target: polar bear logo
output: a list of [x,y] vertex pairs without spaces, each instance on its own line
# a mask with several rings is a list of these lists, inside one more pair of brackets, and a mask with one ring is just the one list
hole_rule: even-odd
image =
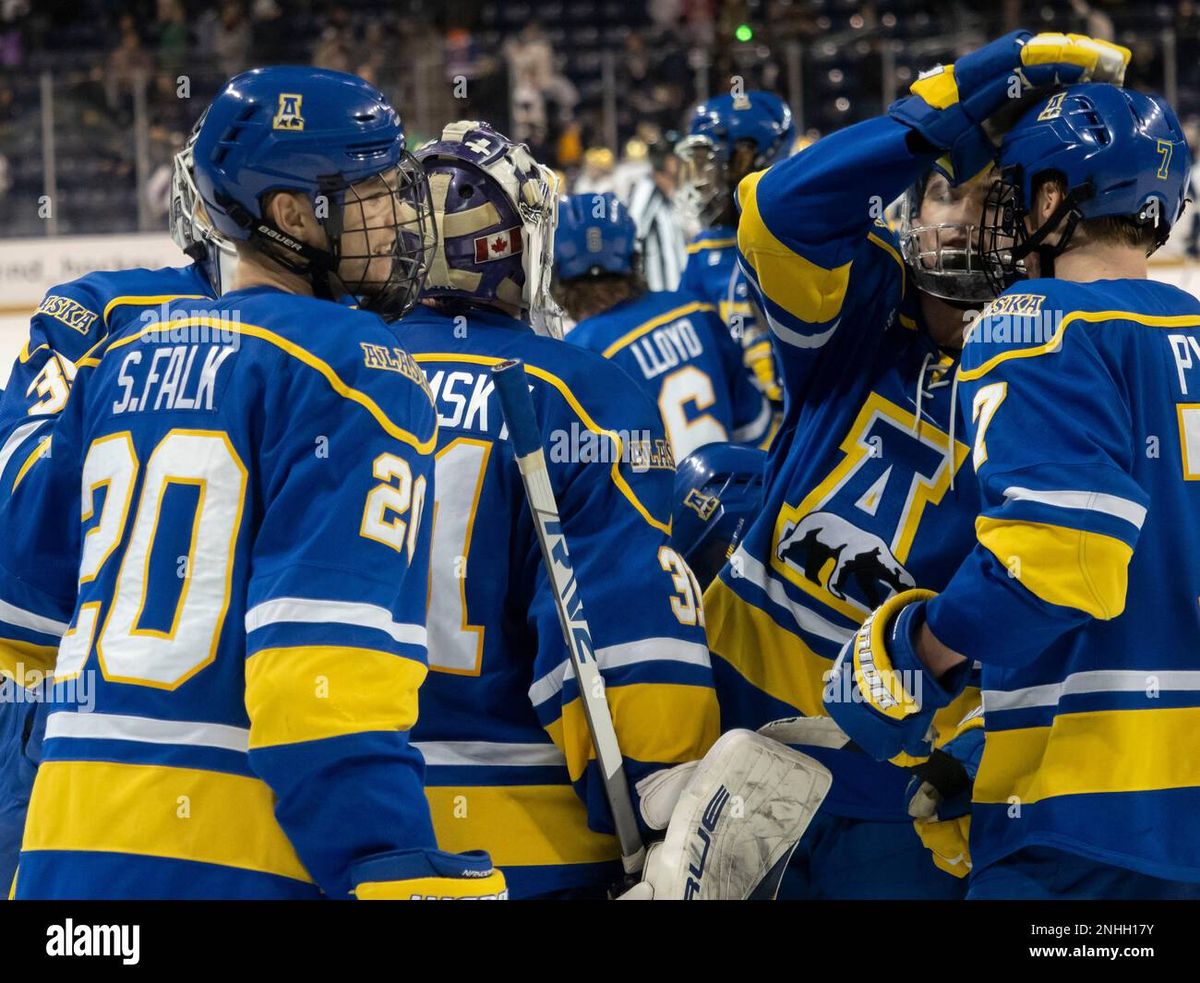
[[[777,558],[803,574],[806,579],[826,589],[838,599],[854,601],[847,596],[847,588],[854,582],[870,609],[876,607],[892,593],[915,586],[915,582],[882,539],[861,529],[842,517],[830,512],[817,511],[807,515],[798,522],[787,522],[775,551]],[[836,562],[826,584],[821,583],[821,571],[831,557]]]

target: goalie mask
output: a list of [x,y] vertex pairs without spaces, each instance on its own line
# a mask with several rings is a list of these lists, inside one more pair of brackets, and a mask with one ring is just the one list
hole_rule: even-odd
[[[978,236],[979,217],[970,203],[971,198],[979,196],[995,179],[991,172],[958,188],[951,188],[941,173],[930,171],[909,188],[900,202],[899,235],[902,256],[916,285],[924,292],[952,303],[981,304],[991,299],[993,295],[979,249]],[[973,221],[924,221],[923,211],[936,213],[940,203],[949,216],[959,217],[968,211]]]
[[524,144],[516,144],[483,122],[459,121],[446,126],[440,138],[421,147],[415,154],[428,177],[440,239],[423,297],[494,307],[515,317],[525,316],[538,334],[562,337],[560,318],[550,290],[558,200],[558,180],[553,171],[535,161]]

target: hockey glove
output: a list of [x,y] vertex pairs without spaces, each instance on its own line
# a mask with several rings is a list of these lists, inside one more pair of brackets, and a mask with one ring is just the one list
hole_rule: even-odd
[[914,768],[915,775],[907,788],[908,812],[914,819],[914,829],[932,855],[933,862],[940,869],[957,877],[966,877],[971,868],[969,848],[970,811],[973,783],[978,770],[984,744],[982,707],[978,707],[964,718],[947,741],[938,745],[943,754],[933,756],[927,764]]
[[861,749],[879,760],[891,760],[900,766],[915,764],[914,759],[928,757],[932,748],[931,732],[935,711],[949,704],[967,684],[971,663],[965,662],[946,673],[940,681],[925,669],[915,649],[917,634],[924,622],[924,602],[936,595],[929,590],[909,590],[893,596],[871,614],[844,647],[835,662],[824,695],[825,710]]
[[368,858],[354,865],[350,873],[355,895],[359,900],[505,900],[508,895],[504,874],[492,866],[490,857],[484,850],[458,854],[435,850],[414,849],[393,852]]
[[947,154],[937,165],[955,185],[979,174],[995,157],[995,147],[983,124],[1010,106],[1021,106],[1029,96],[1052,87],[1092,81],[1122,84],[1131,52],[1124,47],[1082,35],[1014,31],[959,59],[956,63],[924,71],[910,89],[911,95],[892,104],[888,114],[916,131],[934,148]]

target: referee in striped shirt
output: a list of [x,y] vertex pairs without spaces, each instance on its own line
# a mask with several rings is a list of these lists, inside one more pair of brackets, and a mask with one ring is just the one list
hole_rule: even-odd
[[671,291],[678,288],[686,261],[686,244],[683,232],[671,200],[677,179],[678,161],[668,140],[661,138],[647,148],[651,171],[636,182],[629,191],[628,210],[638,229],[637,246],[642,258],[643,274],[650,291]]

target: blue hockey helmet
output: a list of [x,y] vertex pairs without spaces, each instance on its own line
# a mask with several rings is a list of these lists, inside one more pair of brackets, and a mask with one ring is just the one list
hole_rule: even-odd
[[[1053,259],[1066,249],[1080,220],[1122,216],[1155,231],[1150,253],[1164,242],[1185,208],[1191,157],[1177,114],[1163,99],[1105,83],[1074,85],[1039,101],[1020,118],[1003,139],[999,154],[1000,180],[989,195],[980,229],[980,252],[996,294],[1024,275],[1024,258],[1037,251],[1043,276],[1053,276]],[[1029,232],[1024,221],[1033,207],[1040,181],[1050,176],[1059,179],[1064,187],[1064,202],[1035,232]],[[1045,240],[1062,226],[1058,242],[1050,246]]]
[[636,270],[637,228],[624,203],[612,192],[576,194],[563,198],[559,204],[559,220],[555,235],[555,274],[561,280],[605,274],[630,274]]
[[535,161],[525,144],[515,143],[482,121],[459,121],[446,125],[440,138],[417,149],[416,156],[428,176],[440,238],[437,255],[423,296],[448,302],[495,307],[515,316],[526,314],[535,330],[548,335],[562,336],[550,290],[558,207],[558,179],[553,171]]
[[675,147],[682,164],[678,199],[686,218],[705,227],[717,224],[733,205],[732,197],[738,181],[747,173],[765,168],[789,155],[796,138],[796,128],[790,108],[780,97],[765,91],[752,90],[742,93],[720,95],[694,107],[686,136]]
[[[355,75],[308,67],[269,67],[244,72],[229,81],[214,100],[202,122],[193,147],[194,180],[212,227],[230,241],[248,243],[293,272],[311,277],[316,295],[336,299],[350,293],[362,307],[388,317],[398,317],[414,304],[429,268],[436,236],[427,186],[421,169],[405,148],[405,131],[399,115],[376,88]],[[264,213],[265,198],[275,191],[307,195],[328,242],[323,246],[300,241],[277,227]]]
[[767,452],[758,449],[726,443],[713,443],[698,449],[678,464],[674,483],[675,501],[672,522],[671,545],[686,560],[702,587],[706,587],[717,574],[755,516],[761,511]]

